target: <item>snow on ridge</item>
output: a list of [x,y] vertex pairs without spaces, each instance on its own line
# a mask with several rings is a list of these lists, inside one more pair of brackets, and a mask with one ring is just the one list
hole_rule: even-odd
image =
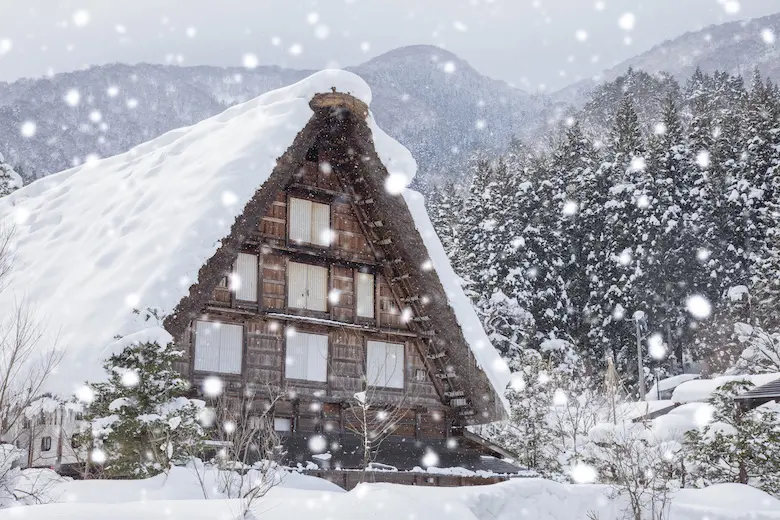
[[702,402],[707,401],[715,390],[726,383],[734,381],[746,380],[752,383],[756,386],[760,386],[766,384],[775,380],[780,379],[780,373],[769,373],[767,374],[744,375],[722,376],[711,379],[698,379],[685,382],[676,387],[673,393],[672,400],[678,403]]
[[[44,389],[67,397],[86,381],[103,380],[102,361],[126,343],[113,341],[117,334],[124,336],[154,327],[132,311],[151,308],[170,313],[196,280],[199,269],[215,252],[248,201],[270,176],[278,157],[284,153],[313,114],[308,102],[316,93],[331,92],[331,86],[370,104],[372,91],[362,79],[349,71],[325,70],[292,85],[265,94],[194,125],[166,133],[123,154],[73,168],[37,181],[0,200],[0,223],[15,227],[14,272],[8,288],[0,294],[0,309],[10,309],[15,301],[24,296],[47,321],[41,349],[56,345],[67,349],[63,361]],[[380,130],[369,115],[368,125],[373,132],[378,154],[390,172],[402,173],[409,184],[416,173],[416,164],[408,151]],[[158,331],[151,330],[148,335],[162,338]]]
[[425,209],[423,196],[418,192],[408,189],[403,192],[403,196],[415,223],[416,227],[422,238],[434,270],[438,275],[446,294],[449,303],[462,330],[465,339],[480,366],[485,373],[506,410],[509,411],[509,404],[504,394],[510,379],[510,371],[506,363],[489,340],[476,313],[471,302],[463,290],[429,218]]

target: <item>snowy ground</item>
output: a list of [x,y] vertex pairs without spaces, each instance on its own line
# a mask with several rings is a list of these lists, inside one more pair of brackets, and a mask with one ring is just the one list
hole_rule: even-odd
[[[623,499],[608,499],[609,491],[604,485],[565,485],[542,479],[519,479],[494,485],[463,488],[434,488],[379,484],[363,485],[348,493],[321,479],[290,473],[281,485],[275,488],[251,509],[256,518],[274,520],[357,519],[385,520],[446,518],[450,520],[512,520],[526,518],[530,520],[585,520],[592,511],[601,520],[619,520],[625,505]],[[242,501],[233,499],[203,499],[203,492],[194,473],[184,468],[177,468],[168,475],[142,481],[69,481],[52,486],[48,493],[57,503],[34,506],[23,506],[0,511],[0,520],[22,519],[31,520],[137,520],[231,520],[243,514]],[[780,520],[780,502],[758,490],[735,484],[724,484],[701,490],[682,490],[675,498],[670,511],[670,520]]]

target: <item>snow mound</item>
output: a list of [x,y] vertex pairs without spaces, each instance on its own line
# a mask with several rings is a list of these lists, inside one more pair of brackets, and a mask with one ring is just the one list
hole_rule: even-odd
[[715,390],[727,383],[733,381],[746,380],[751,382],[756,386],[760,386],[768,383],[780,378],[780,373],[772,373],[768,374],[723,376],[710,379],[688,381],[679,385],[674,391],[672,396],[672,400],[678,403],[686,403],[707,401]]
[[[372,92],[362,79],[348,71],[321,71],[295,84],[265,94],[190,127],[171,131],[126,153],[51,175],[0,200],[0,224],[14,227],[15,268],[8,289],[0,293],[0,309],[11,309],[15,300],[25,297],[47,321],[41,348],[66,348],[65,358],[45,390],[63,395],[71,395],[84,380],[102,380],[101,361],[124,346],[113,338],[140,332],[156,324],[133,311],[150,309],[169,314],[196,280],[200,267],[216,252],[235,220],[259,187],[268,179],[278,159],[313,115],[309,102],[314,95],[335,88],[370,104]],[[409,151],[381,131],[369,115],[368,123],[373,134],[378,154],[390,172],[402,175],[406,184],[412,181],[417,167]],[[144,337],[164,339],[156,327]]]
[[780,518],[780,501],[759,489],[746,485],[734,483],[715,484],[701,490],[680,489],[674,503],[679,506],[692,506],[698,508],[716,509],[724,511],[732,511],[738,513],[748,513],[747,508],[753,513],[760,512],[773,512]]

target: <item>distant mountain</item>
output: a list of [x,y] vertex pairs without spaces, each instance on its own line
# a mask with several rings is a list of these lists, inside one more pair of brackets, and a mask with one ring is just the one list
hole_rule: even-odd
[[[270,90],[298,81],[313,72],[276,67],[236,68],[113,64],[41,79],[25,79],[10,83],[0,83],[0,148],[7,160],[29,175],[41,176],[64,169],[94,156],[105,157],[119,153],[174,128],[189,125]],[[484,76],[452,53],[432,46],[413,46],[394,50],[351,69],[371,85],[374,96],[372,109],[380,125],[390,134],[412,150],[426,175],[448,174],[462,163],[471,150],[504,147],[512,137],[530,135],[540,118],[543,100]],[[25,122],[33,122],[36,132],[30,137],[32,126]]]
[[780,81],[780,13],[772,15],[755,19],[710,26],[695,32],[689,32],[659,45],[604,72],[597,81],[584,80],[563,89],[552,96],[556,100],[578,104],[586,99],[586,95],[599,83],[612,80],[624,74],[631,68],[653,73],[665,72],[678,79],[688,79],[699,66],[704,73],[711,73],[717,70],[749,77],[756,68],[775,81]]

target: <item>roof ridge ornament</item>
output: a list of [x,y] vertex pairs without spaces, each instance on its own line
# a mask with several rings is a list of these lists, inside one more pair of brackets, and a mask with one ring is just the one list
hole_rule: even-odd
[[364,102],[348,93],[337,92],[336,87],[331,87],[331,92],[315,94],[310,102],[310,106],[313,110],[324,109],[345,109],[362,118],[366,118],[369,113],[368,105]]

